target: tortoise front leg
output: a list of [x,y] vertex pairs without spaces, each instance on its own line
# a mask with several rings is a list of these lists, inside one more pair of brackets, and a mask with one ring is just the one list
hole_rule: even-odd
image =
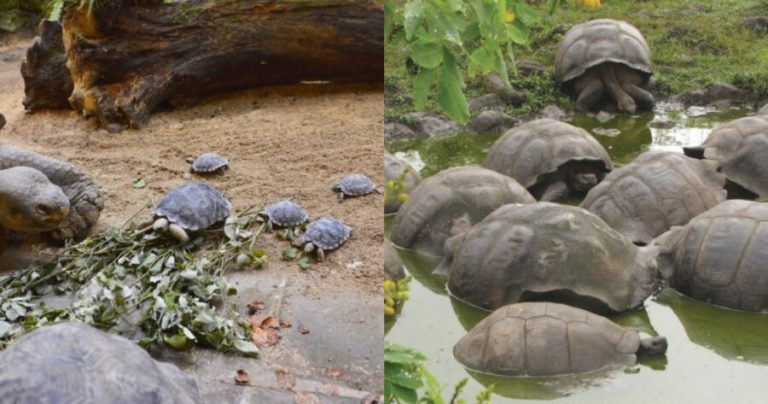
[[539,200],[545,202],[555,202],[560,201],[567,198],[569,194],[569,188],[565,181],[558,181],[549,185],[544,192]]
[[604,86],[601,80],[597,78],[592,78],[587,86],[580,92],[576,101],[575,109],[579,112],[586,112],[592,109],[592,107],[598,103],[604,94]]
[[617,103],[619,110],[630,113],[635,113],[637,109],[637,106],[634,100],[623,88],[616,77],[612,65],[604,64],[599,66],[599,72],[603,83],[612,97]]
[[322,248],[318,247],[317,250],[317,256],[318,262],[322,262],[325,260],[325,256],[324,251]]
[[641,109],[646,110],[653,109],[655,103],[653,95],[649,92],[640,87],[635,84],[631,83],[622,83],[621,85],[624,90],[634,99]]

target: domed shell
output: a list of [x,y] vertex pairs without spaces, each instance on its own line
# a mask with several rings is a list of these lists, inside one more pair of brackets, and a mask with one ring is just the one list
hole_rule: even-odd
[[311,242],[323,250],[332,250],[337,248],[343,244],[351,235],[351,228],[334,218],[330,217],[322,217],[313,221],[309,224],[303,237],[306,242]]
[[561,166],[571,161],[585,161],[594,162],[600,172],[608,172],[613,168],[609,154],[598,141],[583,129],[560,121],[549,119],[538,119],[513,128],[508,131],[493,144],[483,166],[513,178],[526,188],[530,188],[544,179],[545,175],[553,173]]
[[397,280],[401,279],[405,276],[404,267],[398,253],[389,241],[384,241],[384,263],[385,277],[386,279]]
[[536,200],[519,184],[514,179],[484,168],[472,166],[464,166],[445,170],[423,180],[411,193],[408,200],[399,209],[391,229],[391,239],[394,244],[401,247],[415,250],[423,254],[434,256],[442,256],[445,242],[450,236],[451,230],[458,221],[464,218],[471,223],[476,223],[500,206],[510,203],[532,203]]
[[650,76],[652,69],[650,48],[642,35],[637,28],[627,22],[609,19],[596,19],[575,26],[568,31],[559,45],[555,60],[555,73],[559,80],[564,83],[581,76],[589,68],[603,63],[610,62],[623,64],[644,74],[646,79]]
[[275,225],[283,227],[291,227],[300,225],[308,220],[308,215],[301,205],[291,200],[283,200],[270,205],[265,210],[269,220]]
[[454,357],[466,367],[474,371],[505,376],[547,376],[594,371],[605,368],[630,366],[636,363],[636,354],[640,345],[640,338],[637,332],[626,329],[603,317],[578,308],[556,303],[532,302],[507,305],[498,309],[479,323],[454,346]]
[[640,155],[633,162],[610,173],[596,186],[589,191],[581,205],[581,207],[599,216],[609,225],[636,243],[646,244],[673,226],[684,225],[697,215],[715,206],[726,199],[725,176],[717,171],[717,165],[710,161],[691,159],[679,153],[660,151],[650,151]]
[[4,402],[31,403],[193,403],[202,402],[196,382],[173,365],[155,361],[146,351],[127,339],[105,333],[89,326],[77,323],[61,323],[43,327],[22,337],[0,354],[0,393]]
[[[409,196],[413,189],[421,180],[419,173],[410,165],[387,152],[385,152],[384,174],[386,183],[390,181],[399,182],[402,186],[401,192]],[[403,203],[399,200],[399,195],[388,195],[385,201],[385,213],[395,213]]]
[[768,156],[768,114],[742,118],[730,122],[713,130],[702,145],[704,158],[716,161],[729,180],[761,197],[768,197],[768,159],[764,156]]
[[344,195],[353,196],[359,196],[369,194],[376,190],[376,185],[371,179],[363,174],[358,173],[354,173],[344,177],[335,185],[334,190],[342,192]]
[[667,278],[671,287],[692,298],[713,304],[746,311],[760,311],[768,309],[768,272],[766,268],[768,257],[768,204],[741,200],[728,200],[696,217],[683,227],[675,227],[658,238],[653,242],[660,248],[659,271]]
[[216,153],[211,152],[209,153],[204,153],[192,162],[192,171],[199,173],[211,173],[226,168],[229,164],[228,159]]
[[153,212],[155,216],[167,218],[170,222],[178,225],[184,229],[193,231],[207,228],[227,218],[231,213],[231,203],[217,190],[202,182],[184,184],[168,192]]
[[611,228],[598,217],[578,207],[541,202],[535,204],[502,206],[468,231],[448,240],[445,256],[437,272],[449,273],[448,290],[454,297],[487,310],[494,310],[507,304],[533,300],[543,300],[566,303],[593,311],[606,313],[627,311],[641,306],[654,289],[656,272],[655,249],[648,247],[637,247],[628,239]]

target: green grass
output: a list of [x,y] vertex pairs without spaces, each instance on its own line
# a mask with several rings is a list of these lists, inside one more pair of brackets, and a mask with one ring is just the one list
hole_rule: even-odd
[[[533,29],[530,49],[516,48],[516,60],[526,59],[540,62],[551,69],[558,43],[563,37],[553,29],[558,26],[567,29],[576,24],[597,18],[609,18],[626,20],[636,26],[644,35],[651,48],[655,76],[664,90],[662,96],[668,96],[720,82],[734,83],[751,91],[755,99],[768,99],[768,34],[756,33],[744,25],[743,18],[759,15],[768,15],[768,0],[709,0],[689,1],[667,0],[640,1],[636,0],[608,0],[594,12],[571,5],[565,0],[548,25]],[[386,92],[399,90],[400,94],[386,94],[386,119],[396,119],[412,109],[408,96],[412,77],[405,68],[406,51],[398,46],[398,41],[393,41],[385,48],[385,72]],[[527,102],[519,108],[510,108],[507,112],[514,114],[524,114],[536,111],[549,104],[556,104],[566,108],[571,108],[571,101],[557,89],[557,84],[549,77],[540,75],[518,76],[512,78],[513,85],[527,94]],[[469,78],[467,93],[468,99],[485,92],[483,80]],[[435,105],[429,105],[427,109],[436,110]]]

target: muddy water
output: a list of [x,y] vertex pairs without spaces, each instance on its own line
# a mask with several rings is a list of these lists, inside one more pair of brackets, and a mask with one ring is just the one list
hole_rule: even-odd
[[[751,403],[766,402],[768,393],[768,315],[743,313],[711,306],[691,300],[671,290],[666,290],[648,300],[645,309],[611,318],[616,322],[652,335],[665,335],[670,346],[665,358],[642,361],[631,368],[578,376],[551,378],[522,378],[506,379],[475,374],[467,371],[453,358],[452,347],[469,329],[488,314],[450,298],[445,291],[444,280],[430,274],[436,263],[408,251],[399,251],[408,271],[415,278],[411,285],[411,298],[396,321],[387,324],[387,340],[419,350],[428,356],[427,366],[446,387],[444,395],[449,396],[453,384],[466,377],[470,379],[464,395],[472,403],[475,394],[494,382],[495,389],[494,403],[516,400],[561,399],[565,402],[584,403],[625,403],[728,402]],[[694,108],[684,110],[662,105],[655,112],[631,117],[595,115],[575,116],[571,123],[589,130],[608,150],[617,165],[626,164],[646,149],[680,150],[680,146],[699,145],[714,127],[752,112],[738,109],[722,111]],[[440,139],[412,141],[389,145],[388,150],[410,162],[428,176],[448,167],[465,164],[482,164],[486,153],[499,135],[478,136],[466,134]]]

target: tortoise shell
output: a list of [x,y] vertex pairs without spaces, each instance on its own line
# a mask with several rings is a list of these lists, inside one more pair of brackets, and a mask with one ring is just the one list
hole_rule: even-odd
[[580,206],[600,217],[613,228],[639,244],[647,244],[653,239],[673,226],[684,225],[697,215],[715,206],[726,198],[725,183],[725,176],[717,171],[717,166],[713,162],[689,158],[679,153],[660,151],[650,151],[642,154],[631,163],[612,172],[605,177],[602,182],[590,190]]
[[332,250],[337,248],[343,244],[351,236],[351,228],[334,218],[330,217],[322,217],[311,222],[307,227],[306,231],[303,236],[304,241],[313,243],[313,244],[323,250]]
[[231,213],[232,205],[219,191],[206,184],[198,182],[184,184],[169,191],[160,202],[152,214],[157,217],[164,217],[186,230],[196,230],[205,229],[227,218]]
[[353,173],[342,178],[334,187],[334,191],[341,192],[345,195],[350,196],[360,196],[372,193],[376,190],[376,185],[372,180],[363,174],[357,173]]
[[283,227],[291,227],[300,225],[308,220],[309,217],[305,210],[297,203],[291,200],[284,200],[275,203],[267,207],[265,211],[268,218],[273,224]]
[[228,168],[229,163],[228,159],[216,153],[211,152],[209,153],[204,153],[192,162],[192,171],[198,173],[210,173]]

